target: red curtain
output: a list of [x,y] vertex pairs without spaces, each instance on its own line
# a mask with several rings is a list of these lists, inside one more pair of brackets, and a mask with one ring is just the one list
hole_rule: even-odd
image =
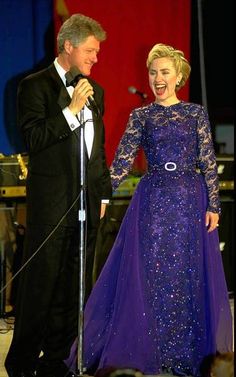
[[[146,64],[147,54],[155,43],[166,43],[184,51],[186,57],[190,59],[190,44],[191,0],[148,0],[144,1],[130,0],[55,0],[54,5],[55,27],[56,33],[63,20],[74,13],[82,13],[97,20],[107,32],[107,40],[101,43],[101,48],[98,58],[98,62],[93,68],[91,76],[105,88],[105,114],[104,118],[106,130],[106,147],[108,164],[112,161],[117,146],[126,126],[129,114],[133,108],[142,106],[142,99],[137,95],[129,93],[128,86],[135,86],[138,90],[149,94],[146,103],[153,101],[153,96],[148,85],[148,75]],[[179,96],[184,100],[188,100],[189,92],[189,85],[182,89]],[[145,167],[144,159],[140,155],[136,162],[136,167],[141,170]]]

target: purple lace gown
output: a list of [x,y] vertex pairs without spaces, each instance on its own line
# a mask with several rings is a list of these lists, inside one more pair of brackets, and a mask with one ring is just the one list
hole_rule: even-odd
[[[217,169],[207,113],[202,106],[184,102],[167,107],[153,103],[145,107],[134,110],[131,114],[126,130],[118,148],[111,170],[114,190],[128,174],[140,146],[144,149],[148,164],[148,171],[142,178],[131,201],[110,254],[85,308],[84,351],[84,366],[91,372],[106,366],[139,368],[144,374],[154,375],[169,369],[176,372],[198,376],[200,364],[204,356],[217,351],[223,352],[232,350],[232,321],[220,250],[217,230],[208,233],[205,224],[205,211],[219,212],[220,205],[219,199]],[[72,348],[68,363],[74,363],[76,355],[76,342]]]

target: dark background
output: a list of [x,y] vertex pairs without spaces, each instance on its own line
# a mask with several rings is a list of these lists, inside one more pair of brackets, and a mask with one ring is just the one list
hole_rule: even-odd
[[[213,128],[216,123],[233,123],[234,119],[234,112],[233,103],[234,95],[233,91],[234,79],[234,39],[233,35],[234,11],[234,7],[233,0],[218,1],[208,0],[202,0],[202,7],[203,41],[204,46],[206,91],[209,114],[212,122]],[[192,0],[192,20],[191,43],[191,62],[192,70],[190,82],[190,100],[198,103],[202,103],[200,79],[199,60],[199,39],[197,9],[197,1]]]

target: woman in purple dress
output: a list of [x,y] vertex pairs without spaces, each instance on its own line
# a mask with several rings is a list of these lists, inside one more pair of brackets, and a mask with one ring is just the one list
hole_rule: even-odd
[[182,51],[163,44],[156,44],[149,53],[147,60],[149,83],[156,100],[147,106],[136,109],[131,113],[126,130],[121,140],[111,168],[111,174],[114,191],[127,176],[139,148],[144,148],[149,170],[142,178],[133,196],[112,249],[85,307],[84,349],[84,365],[90,373],[107,366],[137,368],[145,374],[153,375],[166,371],[181,376],[190,375],[199,376],[199,366],[206,355],[232,350],[232,320],[219,243],[217,228],[220,210],[219,188],[215,155],[207,112],[201,105],[181,101],[177,96],[177,92],[186,82],[190,73],[190,66]]

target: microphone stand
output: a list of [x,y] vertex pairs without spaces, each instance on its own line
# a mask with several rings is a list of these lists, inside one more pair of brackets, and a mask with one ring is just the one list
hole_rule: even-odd
[[80,203],[78,215],[78,220],[80,224],[80,240],[79,251],[80,253],[79,258],[80,262],[79,281],[79,292],[78,315],[78,338],[77,361],[77,370],[75,376],[83,376],[83,336],[84,314],[84,307],[85,285],[85,246],[86,242],[85,237],[86,212],[85,203],[86,198],[85,183],[85,156],[84,133],[84,125],[85,127],[84,118],[84,107],[80,112],[80,122],[79,133],[80,155]]

